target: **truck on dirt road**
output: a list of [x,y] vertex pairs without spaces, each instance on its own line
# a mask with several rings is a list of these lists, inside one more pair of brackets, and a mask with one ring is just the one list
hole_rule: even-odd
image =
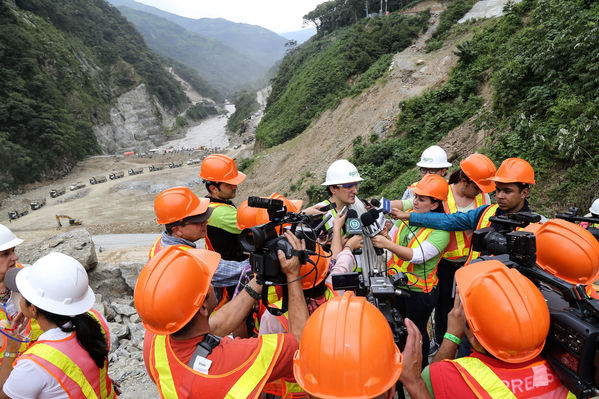
[[44,196],[44,198],[32,200],[30,204],[31,210],[36,210],[40,208],[46,204],[46,199]]
[[9,220],[12,220],[17,219],[29,213],[29,210],[27,206],[25,206],[12,210],[8,212]]
[[168,168],[175,168],[180,167],[184,164],[181,162],[177,162],[171,161],[168,166],[170,167]]
[[64,187],[60,187],[58,188],[54,188],[49,191],[50,196],[51,198],[55,198],[59,196],[64,194],[66,192],[66,188]]
[[149,167],[149,171],[151,172],[163,170],[165,166],[163,165],[150,165]]
[[71,192],[72,191],[77,190],[85,187],[86,186],[85,184],[80,182],[76,182],[76,183],[71,184],[69,188]]
[[124,171],[114,171],[109,174],[109,179],[111,180],[115,180],[124,177]]
[[94,185],[95,184],[103,183],[107,181],[106,176],[94,176],[89,179],[90,184]]
[[131,175],[135,175],[144,173],[143,172],[143,168],[139,167],[141,168],[131,168],[128,170],[128,174]]

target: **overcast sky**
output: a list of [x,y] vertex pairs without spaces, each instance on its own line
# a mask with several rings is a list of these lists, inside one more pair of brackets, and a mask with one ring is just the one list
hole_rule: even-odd
[[261,26],[278,33],[290,32],[302,29],[303,16],[313,10],[319,4],[326,0],[201,0],[135,0],[142,3],[153,6],[165,11],[191,18],[223,18],[235,22],[241,22]]

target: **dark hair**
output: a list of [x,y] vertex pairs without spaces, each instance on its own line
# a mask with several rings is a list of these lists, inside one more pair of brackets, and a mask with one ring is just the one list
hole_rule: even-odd
[[435,198],[429,197],[434,205],[434,203],[438,203],[438,205],[435,209],[431,210],[431,212],[446,213],[443,205],[443,201],[440,200]]
[[449,178],[449,184],[456,184],[460,182],[463,178],[467,183],[469,183],[473,181],[464,173],[462,169],[458,169],[451,174]]
[[331,190],[330,189],[331,186],[326,186],[326,190],[330,198],[332,195],[333,195]]
[[520,192],[522,192],[525,188],[529,188],[530,187],[528,183],[515,182],[514,184],[519,188]]
[[[57,315],[42,309],[36,306],[37,310],[49,321],[55,324],[64,332],[76,332],[77,340],[88,353],[92,359],[99,368],[103,368],[107,360],[108,352],[108,347],[104,333],[102,331],[102,327],[98,321],[88,312],[74,316]],[[31,305],[30,301],[26,301],[27,305]]]
[[210,188],[208,187],[212,186],[216,186],[218,190],[219,188],[220,190],[220,182],[208,181],[204,181],[205,185],[206,188],[209,194],[211,194]]

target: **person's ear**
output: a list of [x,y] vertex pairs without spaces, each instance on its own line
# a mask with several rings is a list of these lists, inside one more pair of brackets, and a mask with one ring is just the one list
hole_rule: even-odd
[[524,188],[523,188],[521,192],[521,198],[524,199],[528,198],[528,197],[530,193],[530,188],[528,187]]
[[436,210],[438,207],[440,203],[438,202],[440,201],[432,200],[432,202],[431,211]]

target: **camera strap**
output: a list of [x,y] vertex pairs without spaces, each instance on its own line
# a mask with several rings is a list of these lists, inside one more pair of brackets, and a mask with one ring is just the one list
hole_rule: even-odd
[[221,339],[220,338],[210,334],[206,334],[201,342],[196,345],[196,348],[189,362],[188,361],[188,366],[195,370],[204,374],[208,374],[212,361],[206,358],[211,354],[212,350],[217,347],[220,343]]
[[288,292],[287,285],[281,285],[282,293],[282,304],[280,309],[275,307],[269,306],[268,297],[269,286],[265,286],[265,289],[262,290],[262,302],[266,307],[266,308],[272,315],[277,316],[281,316],[288,311]]

